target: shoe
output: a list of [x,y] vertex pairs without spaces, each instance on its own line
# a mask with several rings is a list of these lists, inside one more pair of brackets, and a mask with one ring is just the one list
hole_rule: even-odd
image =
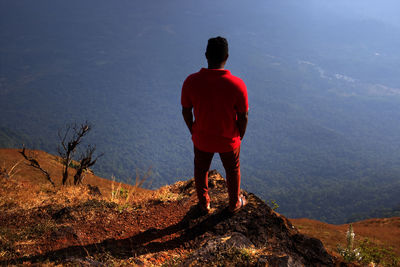
[[228,209],[230,210],[228,211],[232,214],[235,214],[243,208],[247,203],[247,202],[246,198],[242,195],[239,196],[240,205],[233,210]]

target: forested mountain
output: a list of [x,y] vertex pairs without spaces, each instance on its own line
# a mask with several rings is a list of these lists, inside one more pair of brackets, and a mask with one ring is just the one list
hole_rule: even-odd
[[[104,177],[113,175],[127,183],[137,170],[144,172],[152,168],[152,186],[157,187],[192,175],[192,144],[181,115],[180,90],[185,77],[206,65],[204,54],[207,38],[219,35],[226,36],[230,44],[230,57],[226,67],[235,75],[240,76],[248,86],[250,109],[248,130],[242,146],[242,182],[244,187],[267,200],[277,200],[279,211],[289,217],[307,217],[335,223],[374,216],[379,212],[395,211],[400,203],[400,134],[400,21],[395,11],[400,7],[396,1],[350,1],[291,0],[285,1],[189,1],[185,0],[159,1],[106,1],[2,0],[0,6],[0,147],[16,147],[24,145],[56,153],[58,130],[67,123],[88,120],[95,126],[87,141],[97,145],[97,151],[105,153],[96,165],[96,173]],[[223,171],[216,155],[213,167]]]

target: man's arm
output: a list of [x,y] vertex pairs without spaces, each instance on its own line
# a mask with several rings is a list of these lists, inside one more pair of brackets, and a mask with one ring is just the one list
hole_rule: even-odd
[[184,107],[182,107],[182,114],[185,122],[191,134],[192,134],[193,118],[192,107],[188,108]]
[[240,139],[242,140],[245,134],[247,126],[248,120],[248,112],[237,112],[237,124],[239,131],[240,135]]

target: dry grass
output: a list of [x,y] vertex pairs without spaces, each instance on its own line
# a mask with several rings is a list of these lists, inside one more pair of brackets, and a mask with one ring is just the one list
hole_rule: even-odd
[[25,182],[13,181],[8,181],[0,184],[0,210],[6,210],[10,212],[16,209],[20,209],[27,210],[47,205],[74,205],[86,200],[94,198],[94,196],[91,196],[87,187],[81,186],[67,186],[55,189],[49,184],[39,185],[33,185]]
[[[41,173],[27,165],[17,149],[0,149],[0,162],[2,174],[7,174],[8,178],[0,177],[0,217],[5,219],[0,224],[0,260],[10,259],[26,255],[40,254],[42,249],[47,249],[47,242],[51,243],[53,239],[48,241],[43,239],[49,235],[60,239],[62,243],[55,243],[51,246],[56,249],[63,246],[64,238],[68,239],[71,244],[80,245],[92,242],[98,242],[99,238],[109,238],[124,234],[125,226],[131,226],[125,223],[124,218],[130,218],[131,214],[121,211],[128,209],[145,209],[148,201],[157,196],[163,195],[162,199],[167,200],[177,198],[171,196],[166,188],[158,192],[141,188],[148,180],[151,174],[150,170],[144,175],[136,174],[131,180],[131,185],[108,180],[96,176],[92,173],[88,173],[83,185],[76,186],[72,185],[61,186],[62,165],[56,157],[41,151],[32,152],[35,158],[50,174],[56,184],[55,189]],[[95,235],[91,235],[93,230],[86,225],[97,225],[102,233]],[[66,215],[61,214],[60,220],[53,216],[64,209]],[[93,195],[93,187],[99,188],[101,195]],[[67,236],[76,231],[77,235],[73,237]],[[91,184],[91,188],[84,184]],[[74,176],[72,170],[70,176]],[[50,262],[48,266],[54,265]],[[72,229],[65,232],[65,229]]]
[[[93,173],[88,172],[83,183],[85,185],[74,186],[69,183],[65,186],[61,185],[62,166],[59,157],[40,151],[26,151],[39,162],[41,166],[49,172],[57,187],[53,188],[43,175],[42,173],[24,163],[24,160],[18,149],[0,149],[0,162],[2,162],[1,173],[0,179],[4,180],[0,185],[0,210],[3,208],[11,209],[16,208],[29,209],[50,204],[69,205],[94,198],[109,201],[115,202],[120,205],[133,205],[149,199],[152,195],[153,191],[141,188],[145,182],[149,182],[151,170],[140,176],[138,172],[133,179],[130,179],[132,185],[119,183],[95,176]],[[98,187],[103,196],[91,196],[86,184]],[[72,181],[74,173],[71,171],[69,181]],[[2,178],[7,175],[7,179]]]
[[0,176],[2,176],[7,179],[11,178],[19,172],[20,171],[16,168],[22,163],[23,159],[20,159],[20,160],[14,163],[11,163],[10,167],[7,167],[6,163],[3,159],[3,163],[1,167],[0,168]]
[[[49,194],[49,191],[42,191],[40,192],[43,197],[42,205],[52,204],[57,205],[77,205],[81,203],[90,199],[95,199],[102,198],[96,196],[90,195],[89,190],[86,186],[64,186],[54,191]],[[47,199],[46,197],[47,194]]]
[[[25,165],[18,150],[0,149],[0,162],[3,162],[2,169],[9,178],[0,177],[0,212],[2,218],[12,218],[16,222],[4,219],[0,225],[0,260],[9,259],[21,256],[18,251],[30,251],[26,256],[40,253],[38,248],[43,245],[42,237],[53,233],[57,234],[63,232],[63,227],[74,227],[75,220],[83,220],[97,225],[100,217],[104,223],[117,224],[117,226],[110,225],[111,229],[120,225],[118,213],[110,212],[104,215],[98,215],[110,208],[114,210],[116,206],[109,201],[113,191],[117,191],[121,194],[113,194],[113,202],[117,202],[118,206],[127,205],[134,207],[135,203],[146,200],[152,196],[153,191],[140,188],[146,180],[147,176],[142,177],[136,176],[134,182],[136,186],[118,183],[97,177],[89,173],[85,181],[100,189],[101,195],[94,195],[86,184],[77,186],[71,185],[61,186],[62,165],[56,161],[54,156],[39,151],[34,153],[36,158],[44,168],[50,172],[56,183],[55,189],[37,170]],[[52,218],[53,211],[59,211],[65,209],[74,221],[59,222]],[[78,233],[76,239],[79,246],[80,237]],[[124,198],[120,192],[127,192]],[[78,227],[85,228],[84,224]],[[90,236],[86,236],[90,241]]]
[[122,207],[128,208],[139,204],[148,200],[153,197],[153,194],[149,194],[149,191],[143,190],[141,187],[147,182],[151,174],[150,168],[145,174],[141,176],[138,171],[137,171],[134,179],[127,179],[130,180],[130,184],[117,183],[116,178],[112,175],[111,190],[110,197],[110,201],[115,203]]
[[172,189],[171,191],[171,186],[167,186],[164,186],[155,191],[152,195],[153,200],[161,202],[167,202],[178,201],[182,199],[183,195],[175,192],[174,193]]

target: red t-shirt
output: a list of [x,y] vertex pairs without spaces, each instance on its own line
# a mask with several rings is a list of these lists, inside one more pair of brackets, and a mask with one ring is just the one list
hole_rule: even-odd
[[241,79],[231,74],[229,70],[211,69],[202,68],[199,72],[189,75],[183,83],[181,98],[181,103],[183,107],[189,108],[193,107],[193,111],[195,119],[192,129],[192,139],[196,148],[206,152],[226,152],[231,151],[240,146],[241,141],[237,124],[237,112],[248,112],[248,99],[246,86]]

